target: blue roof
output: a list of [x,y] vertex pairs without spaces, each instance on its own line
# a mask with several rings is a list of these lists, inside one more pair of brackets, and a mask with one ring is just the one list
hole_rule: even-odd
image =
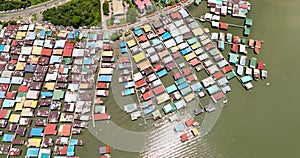
[[163,40],[167,40],[167,39],[171,38],[171,34],[168,32],[166,32],[161,36]]
[[184,123],[181,123],[175,126],[175,131],[180,132],[180,131],[184,131],[185,127]]
[[128,52],[127,51],[127,49],[125,48],[121,48],[121,52],[124,53]]
[[51,97],[53,96],[53,93],[51,92],[41,92],[40,94],[42,98]]
[[43,136],[43,128],[32,128],[30,132],[30,136]]
[[185,88],[189,86],[188,82],[185,82],[183,83],[179,85],[178,86],[179,91],[180,90]]
[[158,77],[162,77],[166,75],[168,74],[166,73],[168,73],[166,69],[162,69],[164,70],[159,70],[161,71],[157,72]]
[[91,64],[91,58],[84,58],[84,63],[85,65],[90,64]]
[[28,147],[26,156],[29,157],[38,157],[39,149],[40,148],[29,148]]
[[167,93],[171,93],[177,90],[177,88],[175,84],[173,84],[169,86],[166,88]]
[[78,35],[78,30],[74,30],[73,32],[69,32],[67,36],[68,39],[73,39],[77,37]]
[[112,80],[112,75],[99,75],[98,78],[98,82],[111,82]]
[[36,65],[26,64],[25,67],[25,72],[29,72],[33,73],[35,71],[36,67]]
[[5,98],[6,91],[0,91],[0,98]]
[[141,36],[143,33],[141,28],[137,28],[139,29],[136,29],[133,31],[136,36]]
[[191,52],[192,51],[191,47],[188,47],[182,50],[181,51],[182,55],[185,55]]
[[78,143],[78,139],[71,139],[70,145],[72,145],[72,146],[77,144]]
[[126,43],[124,42],[120,42],[120,47],[122,48],[126,47]]
[[0,80],[0,84],[9,84],[10,82],[10,78],[1,77]]
[[188,44],[191,44],[189,45],[196,43],[198,41],[196,37],[193,37],[187,40]]
[[67,152],[67,156],[74,156],[75,155],[75,151],[74,153],[75,146],[71,145],[69,145],[68,148]]
[[157,38],[156,38],[152,40],[153,46],[155,46],[161,43],[161,42],[162,41]]
[[5,45],[4,47],[4,45],[0,45],[0,52],[3,52],[4,50]]
[[155,107],[154,106],[151,106],[147,107],[147,108],[143,110],[144,115],[146,115],[154,111],[155,109]]
[[251,76],[249,75],[247,76],[243,76],[245,77],[240,78],[243,83],[245,83],[253,80]]
[[39,36],[40,39],[44,39],[46,34],[46,31],[45,30],[41,30]]
[[2,138],[2,141],[5,142],[11,142],[14,136],[13,134],[4,134]]

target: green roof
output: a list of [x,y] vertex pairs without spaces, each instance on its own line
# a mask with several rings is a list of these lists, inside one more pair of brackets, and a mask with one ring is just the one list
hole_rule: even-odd
[[175,111],[176,109],[174,105],[174,103],[170,103],[166,105],[163,107],[163,110],[166,115],[167,114]]
[[250,33],[250,29],[249,28],[245,28],[244,31],[244,35],[249,35]]
[[251,58],[250,61],[250,66],[248,67],[252,68],[256,68],[257,64],[257,59],[253,58]]
[[63,99],[64,95],[65,92],[61,90],[54,90],[52,100],[59,100]]
[[227,73],[227,79],[233,79],[231,78],[235,77],[235,73],[233,71],[229,71],[231,72]]
[[252,26],[253,22],[252,24],[252,19],[248,18],[246,18],[245,23],[246,25],[251,26]]

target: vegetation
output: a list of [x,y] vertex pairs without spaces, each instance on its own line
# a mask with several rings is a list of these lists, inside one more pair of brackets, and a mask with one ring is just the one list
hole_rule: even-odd
[[0,11],[4,11],[18,9],[24,8],[34,5],[39,4],[50,0],[0,0]]
[[113,33],[110,37],[110,38],[112,41],[116,41],[119,40],[122,35],[119,33]]
[[130,9],[131,8],[135,8],[135,5],[133,4],[133,0],[125,0],[126,3],[129,4]]
[[136,19],[138,16],[137,10],[134,8],[129,8],[127,14],[126,18],[127,22],[132,23],[136,22]]
[[13,20],[8,20],[10,21],[3,21],[1,22],[0,20],[0,24],[4,26],[2,27],[5,27],[9,25],[9,24],[12,25],[16,25],[17,23],[17,22]]
[[100,1],[98,0],[88,0],[90,1],[82,0],[72,0],[72,1],[65,4],[65,5],[54,8],[49,9],[43,12],[43,18],[45,21],[49,21],[53,24],[57,25],[70,26],[77,28],[80,26],[94,26],[98,25],[101,21],[101,14],[99,13],[100,5]]
[[110,10],[109,7],[109,1],[106,0],[103,4],[103,14],[105,15],[109,15]]

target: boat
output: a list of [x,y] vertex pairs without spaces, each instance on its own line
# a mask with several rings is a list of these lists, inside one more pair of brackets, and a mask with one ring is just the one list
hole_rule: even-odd
[[253,88],[253,84],[250,82],[247,83],[243,86],[248,90]]
[[225,48],[225,42],[223,41],[218,41],[218,48],[223,51]]
[[257,59],[253,57],[250,59],[250,62],[249,67],[255,69],[257,66]]
[[268,74],[269,73],[265,70],[261,70],[261,79],[266,79]]
[[219,40],[224,41],[225,41],[225,33],[221,32],[219,36]]
[[246,69],[245,74],[248,75],[252,75],[252,69],[248,67],[246,67]]
[[128,88],[130,89],[126,89],[122,91],[121,92],[122,96],[127,96],[133,94],[134,94],[134,88]]

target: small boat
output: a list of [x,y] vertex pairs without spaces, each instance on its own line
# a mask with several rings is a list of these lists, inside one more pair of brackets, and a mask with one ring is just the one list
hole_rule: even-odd
[[253,76],[254,80],[258,80],[260,77],[260,73],[259,69],[254,69],[253,72]]

